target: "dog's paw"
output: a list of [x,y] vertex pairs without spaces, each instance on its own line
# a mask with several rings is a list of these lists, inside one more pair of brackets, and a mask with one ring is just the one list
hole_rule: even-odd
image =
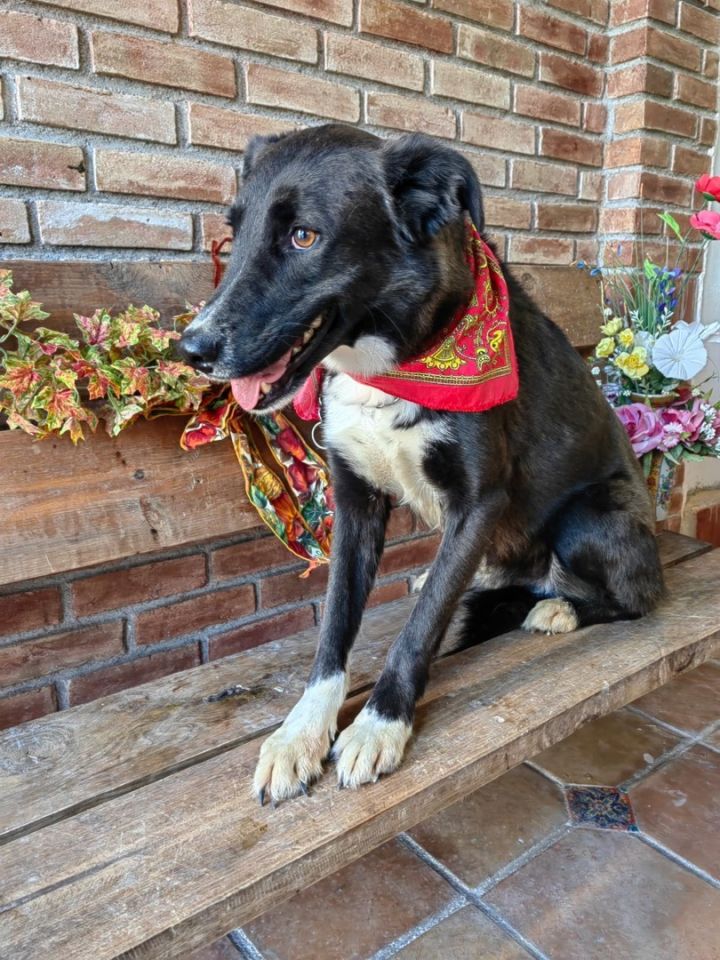
[[334,737],[337,731],[337,715],[346,693],[347,679],[345,673],[310,685],[280,728],[262,744],[253,783],[255,793],[262,805],[266,797],[274,803],[307,792],[307,786],[320,777]]
[[578,628],[579,622],[575,608],[566,600],[559,598],[552,598],[539,601],[531,610],[522,625],[525,630],[532,632],[542,632],[548,634],[555,634],[572,632]]
[[362,710],[353,723],[339,735],[330,755],[336,760],[338,786],[355,788],[364,783],[377,781],[380,775],[393,772],[401,763],[405,747],[412,731],[411,725],[401,720],[387,720],[378,715],[373,709]]

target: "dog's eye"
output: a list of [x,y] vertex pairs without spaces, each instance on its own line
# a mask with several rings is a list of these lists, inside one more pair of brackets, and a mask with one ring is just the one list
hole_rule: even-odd
[[315,244],[319,236],[316,231],[302,227],[295,228],[291,235],[291,243],[296,249],[307,250]]

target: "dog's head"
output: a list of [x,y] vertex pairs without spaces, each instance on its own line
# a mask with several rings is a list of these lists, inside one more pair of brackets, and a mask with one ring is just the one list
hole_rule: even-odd
[[480,188],[470,163],[458,152],[418,134],[387,142],[357,129],[331,124],[278,137],[254,138],[246,151],[242,189],[228,216],[235,241],[221,285],[184,333],[179,348],[185,359],[213,379],[231,382],[236,401],[245,409],[259,412],[282,407],[292,398],[314,367],[323,360],[368,376],[382,372],[409,355],[429,333],[433,317],[448,316],[469,293],[469,274],[462,260],[463,219],[467,211],[480,232],[483,228]]

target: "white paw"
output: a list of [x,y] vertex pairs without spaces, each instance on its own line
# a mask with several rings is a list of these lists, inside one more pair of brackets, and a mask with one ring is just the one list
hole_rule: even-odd
[[306,786],[321,776],[323,761],[327,756],[337,731],[337,715],[346,695],[348,679],[346,674],[339,674],[308,686],[300,700],[291,711],[281,727],[263,743],[254,777],[254,790],[262,804],[267,795],[273,802],[290,798],[308,790]]
[[380,775],[392,772],[400,765],[406,744],[412,732],[411,725],[401,720],[385,720],[372,709],[364,708],[352,724],[341,733],[332,749],[332,756],[336,760],[338,784],[342,787],[356,788],[364,783],[377,781]]
[[523,629],[533,632],[542,632],[548,634],[555,634],[572,632],[578,628],[579,620],[575,609],[569,601],[559,598],[552,598],[539,601],[530,611],[523,624]]

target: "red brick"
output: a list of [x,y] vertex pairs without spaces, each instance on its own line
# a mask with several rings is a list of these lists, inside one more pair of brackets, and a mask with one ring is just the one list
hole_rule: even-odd
[[581,117],[581,102],[564,94],[548,92],[534,85],[516,84],[514,112],[517,114],[573,126],[579,126]]
[[529,201],[522,201],[497,197],[486,197],[484,203],[486,223],[490,226],[499,226],[514,229],[529,229],[531,224],[531,205]]
[[460,150],[472,166],[482,185],[504,187],[506,183],[506,171],[507,163],[504,157],[490,154],[478,154],[467,151]]
[[386,530],[386,538],[388,541],[394,539],[409,536],[415,532],[416,526],[415,517],[411,509],[406,506],[400,506],[393,509],[389,518]]
[[535,154],[536,128],[530,124],[509,120],[505,118],[464,111],[462,115],[462,128],[461,139],[469,143],[486,148],[490,148],[513,153]]
[[74,581],[72,585],[72,601],[75,614],[81,617],[183,593],[201,587],[206,584],[205,559],[201,554],[148,563],[119,571],[112,571]]
[[650,27],[648,31],[647,55],[662,61],[695,71],[701,70],[702,62],[702,50],[696,42],[682,38],[674,32],[663,31]]
[[510,108],[510,79],[476,69],[463,67],[451,62],[435,61],[432,71],[431,91],[432,95],[449,97],[469,102],[505,109]]
[[255,136],[265,136],[288,132],[298,128],[295,124],[255,115],[239,113],[234,110],[224,109],[199,103],[189,103],[190,143],[215,147],[236,152],[243,152],[251,138]]
[[547,0],[549,6],[553,7],[582,18],[587,19],[599,24],[606,25],[608,17],[608,0]]
[[586,102],[583,106],[583,129],[593,133],[603,133],[607,126],[607,109],[604,105]]
[[508,262],[515,263],[553,264],[565,265],[571,263],[573,259],[573,241],[559,238],[549,238],[512,236],[510,242],[507,257]]
[[446,19],[417,10],[391,0],[363,0],[360,13],[360,31],[446,53],[451,53],[453,48],[452,31],[452,24]]
[[189,35],[225,45],[279,57],[311,63],[317,63],[318,45],[317,31],[312,27],[294,20],[273,15],[223,0],[189,0]]
[[82,148],[47,142],[19,139],[0,138],[0,183],[12,185],[81,191],[85,189],[84,156]]
[[587,263],[593,263],[598,262],[599,254],[599,243],[596,239],[591,240],[578,238],[575,244],[575,260],[583,260]]
[[113,657],[123,652],[123,623],[119,621],[113,623],[82,628],[39,639],[29,640],[0,648],[0,674],[3,683],[9,686],[102,659]]
[[326,70],[333,73],[339,73],[418,91],[423,90],[424,80],[424,64],[422,59],[414,54],[369,41],[361,40],[344,34],[328,34],[326,38]]
[[593,34],[589,36],[588,45],[587,57],[591,62],[602,64],[603,68],[607,64],[610,44],[610,38],[605,34]]
[[716,111],[718,95],[718,85],[683,74],[678,74],[676,84],[676,99],[709,111]]
[[440,541],[440,535],[437,534],[393,545],[386,548],[380,563],[379,574],[383,576],[416,569],[420,567],[427,567],[435,557]]
[[22,244],[29,243],[31,239],[27,211],[24,203],[19,200],[0,198],[0,243],[11,244]]
[[4,57],[36,63],[75,68],[79,67],[79,58],[77,29],[73,24],[13,11],[0,11],[0,58]]
[[458,55],[473,62],[501,70],[530,77],[534,75],[536,54],[531,48],[515,41],[504,38],[493,32],[476,28],[465,24],[460,24],[458,28]]
[[[201,216],[201,230],[203,249],[207,251],[211,250],[213,240],[214,241],[220,242],[227,237],[231,237],[231,232],[224,214],[204,213]],[[228,251],[228,244],[224,249],[224,253]]]
[[323,595],[327,586],[328,574],[328,566],[324,565],[317,568],[307,577],[301,577],[299,573],[294,571],[264,578],[260,584],[260,607],[267,608],[309,600]]
[[99,189],[108,192],[184,199],[229,204],[234,199],[237,188],[235,170],[228,164],[212,162],[181,156],[100,149],[96,149],[96,182]]
[[711,169],[712,159],[708,152],[686,147],[679,145],[675,145],[672,167],[673,173],[682,176],[688,176],[696,178],[707,172]]
[[488,26],[508,31],[512,30],[514,19],[514,5],[513,0],[495,0],[491,3],[483,3],[476,0],[434,0],[433,5],[434,9],[453,14],[481,23]]
[[664,176],[653,172],[644,171],[642,175],[642,195],[644,200],[677,206],[685,206],[690,204],[692,193],[692,186],[686,181],[668,176]]
[[146,26],[156,30],[175,34],[179,27],[179,20],[177,0],[119,0],[40,0],[45,4],[85,13],[118,21]]
[[269,568],[296,564],[299,570],[304,569],[304,565],[285,548],[276,537],[270,536],[247,541],[212,551],[211,559],[211,569],[213,577],[220,580],[255,574]]
[[252,62],[247,69],[248,99],[250,103],[319,115],[353,123],[359,119],[359,100],[357,91],[337,83],[273,68]]
[[371,608],[400,599],[408,596],[408,583],[404,580],[395,581],[377,586],[372,590],[368,599],[367,607]]
[[544,82],[559,86],[577,93],[589,96],[596,97],[601,96],[603,85],[603,73],[596,68],[576,61],[560,54],[541,52],[539,60],[539,79]]
[[632,66],[622,68],[609,74],[607,84],[607,95],[611,98],[622,97],[637,93],[648,93],[663,97],[671,97],[673,85],[673,72],[654,64],[640,63]]
[[62,616],[62,607],[59,589],[55,587],[48,587],[0,596],[0,635],[7,636],[18,633],[25,633],[60,623]]
[[655,19],[671,25],[675,24],[677,12],[677,0],[615,0],[610,6],[610,26],[616,26],[623,25],[641,19]]
[[375,125],[413,132],[418,131],[438,137],[453,139],[456,131],[456,121],[454,111],[426,99],[410,99],[397,94],[369,92],[367,100],[367,110],[368,122]]
[[571,195],[575,194],[577,186],[577,172],[574,167],[555,163],[541,163],[533,160],[515,159],[512,164],[511,185],[515,189]]
[[703,73],[706,78],[716,80],[718,77],[720,65],[720,55],[716,52],[712,50],[705,50],[703,66]]
[[320,19],[347,26],[352,25],[353,15],[353,0],[262,0],[264,5],[280,8],[281,10],[299,13],[315,18]]
[[687,2],[681,2],[680,7],[679,26],[682,31],[687,32],[710,44],[717,45],[720,41],[720,17],[694,6]]
[[0,729],[6,729],[35,719],[53,712],[57,709],[53,687],[48,686],[39,689],[0,699]]
[[170,102],[123,94],[108,90],[92,89],[39,78],[24,77],[18,79],[20,118],[49,125],[145,140],[153,140],[165,143],[176,143],[176,138],[174,105]]
[[577,232],[594,232],[597,228],[597,211],[592,205],[558,204],[543,204],[537,205],[537,220],[536,225],[539,230],[548,231]]
[[209,655],[211,661],[258,646],[262,644],[291,636],[304,630],[312,628],[315,624],[314,610],[310,605],[295,609],[242,626],[218,635],[209,640]]
[[637,28],[613,37],[611,41],[609,63],[614,64],[621,63],[647,55],[648,33],[647,27],[644,25]]
[[124,77],[149,83],[192,90],[232,98],[236,96],[235,64],[230,58],[169,41],[160,41],[112,33],[94,32],[90,33],[93,68],[96,73]]
[[617,173],[608,177],[608,198],[611,200],[617,199],[634,198],[640,196],[642,177],[639,171]]
[[252,585],[248,584],[228,589],[221,590],[160,607],[138,614],[136,620],[136,641],[141,645],[160,642],[174,637],[197,632],[211,626],[222,625],[225,621],[236,620],[253,613],[255,609],[255,592]]
[[568,21],[551,16],[544,12],[525,4],[520,4],[519,34],[536,42],[551,46],[581,55],[585,53],[588,34],[586,30],[579,26]]
[[697,115],[689,110],[651,101],[638,101],[619,105],[615,112],[615,132],[619,133],[640,130],[653,130],[676,134],[683,137],[694,138],[697,131]]
[[[697,511],[696,520],[697,523],[695,535],[697,538],[713,544],[715,547],[720,546],[720,504],[708,506]],[[2,701],[0,701],[0,710],[2,706]]]
[[601,166],[603,161],[603,143],[597,138],[568,133],[553,129],[543,128],[541,134],[540,155],[556,159],[593,166]]
[[71,679],[69,686],[70,705],[74,706],[94,700],[198,665],[200,661],[197,643],[193,643],[174,649],[155,653],[124,663],[104,668],[82,676]]
[[585,170],[580,173],[580,183],[578,191],[578,199],[589,200],[596,202],[600,202],[603,196],[604,178],[602,174],[596,171],[589,171]]
[[654,166],[666,168],[670,160],[670,150],[671,144],[667,141],[652,137],[632,137],[616,140],[606,145],[605,156],[605,165],[612,168],[635,165]]
[[38,212],[42,242],[55,246],[59,245],[148,249],[190,250],[192,246],[192,221],[189,213],[163,211],[155,208],[141,208],[103,203],[46,201],[38,201]]
[[656,212],[644,207],[603,207],[600,212],[600,232],[607,234],[641,234],[645,236],[651,234],[658,234],[662,232],[662,223],[656,216]]
[[709,118],[703,118],[700,127],[700,135],[699,137],[701,144],[708,146],[714,145],[717,134],[717,121]]

